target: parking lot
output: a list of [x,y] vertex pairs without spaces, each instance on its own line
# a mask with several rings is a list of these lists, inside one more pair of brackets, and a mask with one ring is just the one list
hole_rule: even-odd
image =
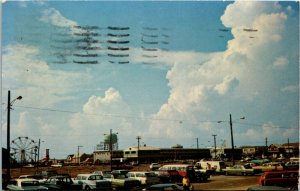
[[247,188],[251,186],[258,185],[257,180],[257,176],[229,176],[221,175],[217,175],[215,176],[211,176],[210,178],[207,182],[203,183],[194,183],[193,186],[194,190],[247,190]]
[[[193,186],[194,190],[247,190],[247,188],[251,186],[258,185],[257,180],[257,176],[233,176],[217,175],[213,175],[215,176],[211,176],[207,182],[195,183],[193,183]],[[108,170],[110,168],[107,166],[81,166],[79,167],[70,167],[54,168],[50,168],[50,169],[54,170],[54,169],[58,171],[60,173],[67,173],[74,177],[78,174],[81,173],[87,173],[92,172],[96,170],[104,170],[104,169]],[[40,169],[32,168],[24,168],[22,169],[12,169],[12,174],[15,178],[23,174],[33,174],[38,171],[47,170],[49,170],[49,168],[39,168]],[[140,166],[133,169],[132,168],[133,171],[144,170],[148,170],[148,166]]]

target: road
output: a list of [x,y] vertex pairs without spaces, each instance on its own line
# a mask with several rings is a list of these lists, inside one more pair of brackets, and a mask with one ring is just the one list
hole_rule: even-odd
[[211,176],[210,178],[207,182],[203,183],[193,183],[193,186],[194,190],[247,190],[247,188],[251,186],[258,185],[257,181],[257,177],[259,176],[229,176],[221,175],[217,175],[215,176]]

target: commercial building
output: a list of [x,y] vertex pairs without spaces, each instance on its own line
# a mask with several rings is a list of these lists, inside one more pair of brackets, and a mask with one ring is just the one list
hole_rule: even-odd
[[165,148],[159,148],[147,146],[142,146],[138,147],[136,146],[132,146],[124,150],[124,158],[128,161],[133,161],[146,162],[150,163],[151,162],[155,162],[171,160],[198,160],[204,158],[209,158],[211,157],[210,153],[210,149],[204,148],[183,148],[179,147]]

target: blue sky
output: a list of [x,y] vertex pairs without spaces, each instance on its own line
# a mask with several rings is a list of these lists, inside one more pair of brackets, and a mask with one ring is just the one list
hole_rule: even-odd
[[[235,145],[264,145],[266,136],[270,144],[274,143],[297,142],[299,135],[299,81],[298,77],[299,51],[299,2],[269,2],[176,1],[6,1],[2,6],[2,134],[6,135],[6,111],[7,91],[11,90],[13,98],[21,94],[24,98],[14,103],[11,120],[11,139],[21,136],[27,136],[37,141],[42,140],[41,150],[49,148],[51,157],[62,158],[77,151],[77,146],[82,145],[82,152],[91,153],[96,145],[103,140],[103,135],[111,129],[119,135],[119,149],[137,145],[136,137],[141,136],[141,143],[157,147],[170,147],[176,144],[180,144],[187,148],[196,147],[196,137],[201,147],[213,146],[213,134],[217,134],[217,145],[225,144],[230,147],[229,114],[233,115],[233,121]],[[94,46],[101,50],[81,50],[78,41],[83,38],[75,34],[90,32],[76,27],[96,26],[100,28],[91,31],[98,34],[93,39],[99,41]],[[117,45],[107,42],[117,40],[129,41],[125,44],[116,46],[130,49],[125,51],[109,50],[108,47]],[[97,54],[97,57],[76,57],[75,54]],[[129,30],[110,30],[108,27],[129,27]],[[109,33],[130,35],[126,37],[110,37]],[[108,54],[129,54],[123,57],[113,57]],[[86,61],[95,61],[99,64],[77,64]],[[6,146],[6,137],[2,136],[2,146]],[[255,29],[251,33],[243,29]],[[245,120],[238,120],[244,116]]]

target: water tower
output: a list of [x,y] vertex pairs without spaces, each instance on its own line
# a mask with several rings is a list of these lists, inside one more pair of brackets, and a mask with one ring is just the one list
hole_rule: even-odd
[[104,150],[110,150],[110,143],[112,146],[112,150],[118,150],[118,138],[116,133],[110,133],[112,134],[108,134],[104,136]]

